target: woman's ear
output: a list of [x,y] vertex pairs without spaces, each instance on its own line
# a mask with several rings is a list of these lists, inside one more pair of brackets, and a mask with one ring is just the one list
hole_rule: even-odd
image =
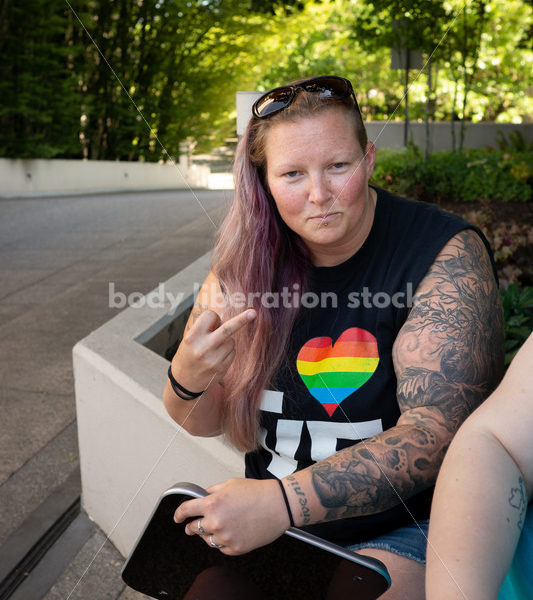
[[366,146],[365,153],[365,160],[367,175],[367,180],[370,180],[372,174],[374,169],[376,156],[376,150],[375,146],[373,142],[369,141]]

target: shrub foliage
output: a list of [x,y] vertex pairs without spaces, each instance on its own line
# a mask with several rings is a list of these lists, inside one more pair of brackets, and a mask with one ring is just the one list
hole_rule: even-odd
[[533,154],[529,152],[508,152],[500,150],[471,149],[461,153],[439,151],[432,154],[425,161],[416,146],[410,146],[406,149],[398,150],[380,150],[372,180],[378,185],[401,194],[427,201],[437,202],[441,201],[468,202],[498,200],[506,202],[527,202],[533,198]]

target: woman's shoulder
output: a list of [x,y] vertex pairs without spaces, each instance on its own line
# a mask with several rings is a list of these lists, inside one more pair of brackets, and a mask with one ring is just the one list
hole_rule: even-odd
[[375,188],[378,195],[378,202],[380,202],[385,210],[389,211],[397,223],[415,220],[426,221],[430,220],[460,224],[464,226],[469,226],[468,222],[458,215],[454,213],[441,208],[435,203],[411,199],[391,192],[381,188]]
[[405,253],[416,257],[421,253],[425,255],[438,253],[447,242],[458,233],[466,229],[477,229],[459,216],[453,213],[446,211],[431,203],[414,200],[377,188],[378,198],[376,209],[376,226],[379,243],[394,246],[394,251],[400,250]]

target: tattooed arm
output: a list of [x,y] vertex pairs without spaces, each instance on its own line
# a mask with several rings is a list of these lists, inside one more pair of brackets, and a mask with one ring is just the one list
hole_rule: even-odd
[[427,575],[427,600],[450,600],[467,598],[471,600],[495,600],[512,558],[524,520],[527,504],[533,498],[533,333],[516,356],[500,386],[490,397],[463,425],[454,439],[446,456],[436,487],[430,522]]
[[418,287],[414,299],[415,303],[394,344],[393,358],[397,379],[397,394],[401,415],[396,426],[363,442],[359,443],[285,479],[285,487],[290,493],[289,497],[297,525],[381,512],[433,485],[446,450],[459,426],[495,387],[500,379],[503,362],[503,327],[500,303],[490,261],[483,243],[475,232],[466,230],[453,237],[442,250]]

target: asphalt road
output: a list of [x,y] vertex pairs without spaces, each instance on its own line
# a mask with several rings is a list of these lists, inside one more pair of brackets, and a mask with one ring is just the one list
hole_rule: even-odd
[[231,199],[231,191],[203,191],[127,192],[125,193],[62,197],[47,197],[0,200],[0,544],[78,465],[75,419],[75,406],[71,351],[75,343],[115,315],[118,309],[110,307],[109,295],[110,284],[117,291],[147,293],[212,248],[216,228]]

